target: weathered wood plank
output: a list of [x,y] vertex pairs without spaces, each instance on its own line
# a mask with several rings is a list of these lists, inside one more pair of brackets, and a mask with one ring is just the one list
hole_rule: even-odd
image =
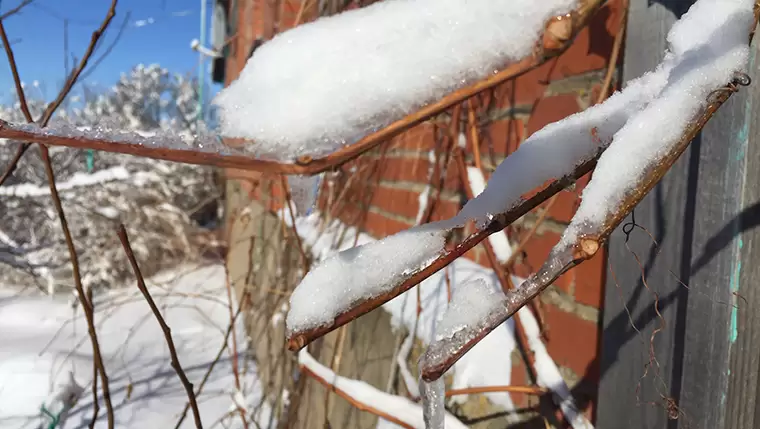
[[[747,289],[759,279],[757,240],[750,229],[739,235],[742,228],[758,221],[745,211],[759,200],[758,186],[760,157],[750,124],[758,122],[753,108],[759,92],[753,87],[734,96],[707,125],[701,134],[662,182],[635,210],[636,219],[660,244],[656,248],[647,232],[636,227],[627,243],[623,230],[616,231],[609,243],[610,272],[605,303],[598,427],[677,428],[754,428],[752,419],[736,413],[753,414],[757,384],[759,332],[757,315],[738,309],[744,330],[739,334],[732,328],[734,288],[760,302],[760,291],[753,296]],[[691,2],[633,0],[631,4],[623,79],[630,80],[653,68],[661,58],[667,32],[679,13],[683,13]],[[741,261],[756,268],[740,271]],[[655,313],[656,302],[661,318]],[[641,258],[641,267],[634,254]],[[743,376],[730,372],[732,368]]]

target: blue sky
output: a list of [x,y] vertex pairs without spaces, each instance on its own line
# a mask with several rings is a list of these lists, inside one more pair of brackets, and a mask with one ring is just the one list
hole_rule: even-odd
[[[123,24],[123,31],[112,51],[86,79],[90,83],[107,86],[116,81],[121,73],[140,63],[147,64],[157,63],[174,72],[197,76],[199,55],[189,47],[192,40],[200,38],[200,20],[201,0],[120,0],[117,7],[117,13],[99,49],[93,57],[98,57],[117,36]],[[100,24],[111,2],[107,0],[35,0],[18,14],[5,20],[6,30],[11,41],[22,78],[27,84],[37,80],[41,84],[45,97],[49,99],[56,94],[65,77],[64,42],[64,28],[68,20],[68,62],[71,69],[73,62],[72,56],[80,59],[89,42],[92,33]],[[8,96],[13,83],[4,53],[0,62],[0,96]],[[22,0],[0,0],[0,11],[5,11],[16,6]],[[207,0],[209,22],[213,0]],[[208,78],[208,61],[206,61],[206,77]],[[219,89],[215,84],[213,92]]]

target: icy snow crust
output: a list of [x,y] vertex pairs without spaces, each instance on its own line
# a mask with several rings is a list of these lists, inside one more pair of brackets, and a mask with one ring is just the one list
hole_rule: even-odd
[[386,0],[363,8],[320,19],[279,34],[259,48],[246,65],[238,79],[220,93],[214,102],[220,107],[222,134],[228,137],[240,137],[256,140],[250,149],[259,157],[281,160],[292,160],[300,155],[322,156],[356,140],[406,115],[454,90],[481,79],[501,68],[529,55],[546,23],[551,17],[572,11],[578,0]]
[[608,215],[619,207],[626,195],[634,189],[638,179],[677,144],[688,126],[703,110],[710,92],[721,87],[731,80],[735,72],[746,70],[749,51],[748,34],[754,19],[752,0],[700,0],[674,25],[668,35],[669,49],[663,62],[651,75],[664,82],[657,98],[635,114],[615,135],[612,143],[599,159],[593,178],[583,192],[581,204],[561,241],[566,244],[575,242],[578,235],[589,229],[593,230],[602,226]]
[[457,286],[451,302],[437,328],[435,340],[439,340],[452,337],[457,332],[469,327],[475,327],[487,319],[490,314],[503,304],[504,294],[493,285],[488,283],[482,278],[477,280]]
[[432,223],[409,229],[376,242],[372,242],[337,253],[310,270],[291,295],[290,308],[286,321],[289,332],[299,331],[330,324],[341,310],[362,299],[368,299],[388,291],[397,281],[440,254],[444,249],[446,229],[439,224]]

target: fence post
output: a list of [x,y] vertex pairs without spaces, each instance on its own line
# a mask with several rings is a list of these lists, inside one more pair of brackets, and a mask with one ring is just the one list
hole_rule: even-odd
[[[760,290],[752,285],[760,279],[760,231],[752,230],[760,221],[760,145],[756,142],[760,85],[753,45],[750,72],[754,85],[743,89],[721,108],[666,177],[634,211],[637,226],[628,238],[620,227],[609,241],[609,262],[603,318],[601,373],[597,427],[619,427],[687,429],[754,428],[760,337],[760,318],[752,310],[760,300]],[[693,1],[659,0],[631,0],[623,75],[626,82],[656,67],[666,46],[665,36],[675,20],[688,9]]]

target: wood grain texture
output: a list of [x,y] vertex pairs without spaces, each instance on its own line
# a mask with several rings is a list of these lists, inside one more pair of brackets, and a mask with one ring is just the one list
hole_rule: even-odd
[[[757,233],[751,228],[758,223],[760,153],[753,135],[758,119],[754,108],[758,90],[753,86],[735,95],[723,106],[665,178],[635,210],[635,221],[650,233],[660,245],[655,245],[646,231],[636,227],[628,239],[622,228],[614,233],[609,243],[609,269],[604,311],[604,332],[602,338],[601,376],[597,427],[680,428],[754,428],[760,332],[758,317],[750,311],[752,300],[760,301],[760,290],[753,295],[749,286],[760,278]],[[653,68],[659,61],[665,48],[665,36],[678,14],[683,13],[691,2],[632,0],[622,79],[630,80]],[[747,303],[732,294],[737,287],[741,295],[747,294]],[[732,319],[739,321],[735,330]],[[652,333],[659,330],[650,344]]]

